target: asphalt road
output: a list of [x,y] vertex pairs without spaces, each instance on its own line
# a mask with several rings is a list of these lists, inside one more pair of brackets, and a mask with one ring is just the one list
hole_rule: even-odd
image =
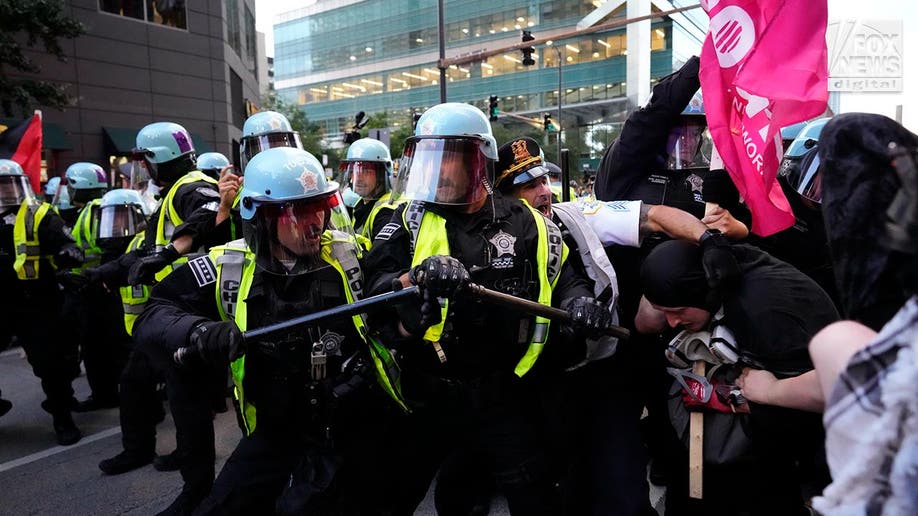
[[[117,476],[105,476],[98,468],[98,462],[121,452],[118,408],[74,415],[74,420],[83,433],[83,438],[75,445],[63,447],[57,445],[51,419],[39,406],[44,397],[38,379],[33,375],[21,349],[15,348],[0,354],[0,386],[2,397],[13,402],[12,410],[0,419],[0,515],[68,515],[152,515],[165,508],[179,493],[182,484],[179,472],[158,472],[151,465]],[[235,447],[241,435],[232,412],[218,414],[215,421],[217,472]],[[175,438],[171,417],[167,416],[166,420],[158,426],[157,453],[164,454],[174,450]],[[84,399],[90,392],[84,375],[74,382],[77,399]],[[416,515],[435,515],[432,499],[429,493]],[[497,499],[490,514],[508,515],[504,501]]]

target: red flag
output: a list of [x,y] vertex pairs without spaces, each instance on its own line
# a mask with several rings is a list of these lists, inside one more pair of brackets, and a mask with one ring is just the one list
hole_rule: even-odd
[[794,224],[793,213],[776,179],[782,148],[780,137],[780,127],[810,119],[823,113],[827,102],[827,53],[825,39],[827,20],[827,0],[707,0],[702,2],[711,19],[701,58],[700,78],[708,122],[714,143],[729,173],[753,215],[752,231],[763,236],[773,234]]
[[28,177],[34,192],[39,193],[40,188],[42,133],[41,115],[37,112],[33,116],[9,128],[0,134],[0,158],[10,159],[20,164]]

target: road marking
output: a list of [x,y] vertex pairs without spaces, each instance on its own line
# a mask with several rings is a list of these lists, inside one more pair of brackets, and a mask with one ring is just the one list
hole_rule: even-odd
[[0,472],[4,472],[66,451],[73,450],[77,448],[111,436],[119,434],[121,431],[120,427],[114,427],[82,439],[73,445],[67,446],[56,446],[33,454],[0,464]]

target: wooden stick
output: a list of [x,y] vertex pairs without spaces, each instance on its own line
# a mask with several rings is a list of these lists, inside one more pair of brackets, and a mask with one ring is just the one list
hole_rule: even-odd
[[[691,498],[699,499],[703,499],[703,453],[704,431],[704,414],[700,411],[694,411],[690,413],[689,433],[690,431],[689,452],[689,494]],[[699,360],[694,363],[692,372],[700,376],[705,376],[705,362]]]

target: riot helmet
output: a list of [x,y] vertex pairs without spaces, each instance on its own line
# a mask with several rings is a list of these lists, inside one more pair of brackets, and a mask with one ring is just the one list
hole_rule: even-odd
[[289,121],[283,114],[273,111],[261,111],[250,116],[244,123],[242,139],[240,145],[240,164],[245,170],[249,161],[257,154],[267,149],[276,147],[303,148],[298,133],[294,132]]
[[85,162],[79,162],[73,164],[68,167],[65,173],[66,183],[69,196],[71,202],[84,205],[93,200],[102,197],[108,187],[108,182],[107,175],[101,167],[93,163]]
[[106,193],[102,198],[100,204],[100,218],[98,226],[97,244],[105,253],[122,254],[136,234],[144,230],[146,225],[146,217],[144,213],[144,202],[139,192],[129,189],[116,189]]
[[57,195],[61,184],[61,179],[58,175],[49,179],[44,188],[44,196],[45,202],[52,203]]
[[670,130],[667,140],[666,151],[666,169],[671,170],[685,170],[703,168],[708,168],[710,164],[711,151],[713,145],[706,121],[703,101],[700,91],[695,94]]
[[779,171],[779,177],[793,190],[809,203],[821,204],[821,174],[820,159],[818,153],[818,139],[823,128],[831,118],[825,117],[808,122],[799,132],[797,136],[789,146],[782,160]]
[[189,172],[196,169],[196,154],[190,133],[181,125],[170,122],[156,122],[146,126],[139,131],[136,138],[136,145],[133,151],[133,164],[131,182],[133,189],[143,190],[150,179],[160,187],[173,183]]
[[436,204],[458,206],[473,205],[484,200],[490,192],[494,176],[494,165],[498,158],[498,149],[487,118],[477,107],[460,103],[444,103],[428,109],[419,119],[413,136],[407,139],[404,151],[404,160],[400,166],[393,197],[431,202]]
[[227,166],[230,165],[228,158],[222,154],[217,152],[206,152],[197,157],[197,166],[200,171],[214,179],[219,179],[220,172]]
[[35,197],[31,187],[29,179],[25,174],[21,166],[17,162],[7,159],[0,159],[0,210],[4,210],[9,208],[18,207],[26,200],[33,200]]
[[388,147],[380,141],[370,138],[363,138],[349,145],[346,159],[341,161],[339,169],[342,175],[342,185],[348,187],[363,199],[369,201],[375,201],[391,190],[390,177],[393,169],[393,165]]
[[313,155],[303,150],[283,147],[268,149],[256,155],[247,163],[241,197],[240,213],[243,220],[243,232],[248,247],[256,256],[256,266],[269,273],[288,276],[302,274],[329,265],[323,245],[331,240],[344,239],[353,243],[355,239],[349,216],[338,191],[338,184],[325,178],[323,167]]

